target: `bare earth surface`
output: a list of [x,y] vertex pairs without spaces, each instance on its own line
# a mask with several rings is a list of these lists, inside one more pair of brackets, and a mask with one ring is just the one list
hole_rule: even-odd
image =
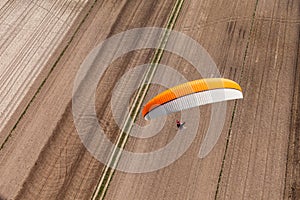
[[[278,199],[289,198],[296,199],[299,194],[299,159],[298,146],[294,147],[294,139],[299,140],[296,132],[299,128],[299,120],[293,112],[299,109],[299,62],[299,47],[300,19],[299,2],[282,1],[278,2],[269,1],[251,1],[245,3],[241,1],[186,1],[175,29],[182,31],[193,37],[205,47],[215,60],[223,76],[233,79],[240,83],[244,91],[244,99],[238,101],[235,108],[232,101],[227,108],[227,118],[222,135],[214,149],[208,156],[202,160],[197,157],[202,136],[207,126],[209,117],[207,108],[201,108],[204,112],[199,126],[198,137],[185,155],[168,167],[152,173],[144,174],[132,174],[116,172],[106,195],[106,199],[253,199]],[[136,152],[156,149],[160,140],[166,142],[174,130],[174,116],[155,140],[148,143],[137,139],[130,139],[126,147]],[[178,59],[173,62],[166,56],[164,60],[170,66],[174,66],[186,73],[189,79],[198,78],[189,65],[182,63],[178,64]],[[285,168],[292,161],[288,156],[293,156],[296,151],[292,169]],[[156,95],[157,91],[151,91],[148,96]],[[288,152],[289,141],[293,149]],[[223,156],[225,158],[223,167],[222,165]],[[292,114],[295,121],[291,121]],[[294,175],[286,176],[290,173]]]
[[[290,197],[297,198],[292,193],[292,189],[289,185],[287,176],[288,144],[293,145],[293,140],[290,140],[290,135],[295,134],[291,128],[295,125],[291,118],[293,104],[299,104],[299,102],[294,102],[294,98],[298,99],[299,91],[296,86],[299,85],[299,66],[300,12],[299,14],[300,2],[280,1],[281,2],[265,1],[258,1],[257,9],[252,32],[249,43],[249,47],[246,59],[244,72],[240,82],[244,89],[244,93],[246,98],[242,101],[238,102],[233,125],[221,182],[218,197],[222,199],[236,199],[240,198],[251,199],[281,199]],[[299,185],[295,189],[299,190]]]
[[[29,107],[26,113],[1,150],[0,157],[0,194],[2,198],[33,199],[75,199],[86,199],[90,198],[99,179],[103,165],[93,158],[81,143],[73,124],[73,117],[71,111],[71,99],[74,79],[78,69],[83,60],[94,46],[109,36],[134,27],[156,26],[163,27],[174,3],[173,1],[157,2],[146,1],[142,2],[110,1],[97,1],[80,29],[76,34],[65,53],[56,65],[43,87]],[[117,129],[109,126],[112,121],[109,107],[111,91],[117,81],[127,68],[148,62],[150,51],[144,51],[119,60],[113,65],[99,85],[100,94],[97,100],[100,122],[110,129],[112,138],[116,137]]]
[[[198,159],[199,148],[210,121],[211,106],[200,107],[201,118],[197,135],[192,144],[185,154],[169,166],[154,172],[139,174],[133,174],[116,171],[104,199],[279,199],[298,199],[300,194],[299,155],[300,70],[299,66],[300,48],[300,1],[285,1],[258,0],[246,1],[194,0],[185,0],[174,29],[187,34],[201,44],[209,53],[215,61],[222,76],[237,81],[243,89],[244,99],[228,102],[225,125],[217,144],[206,158]],[[5,127],[0,125],[0,135],[12,133],[0,151],[0,199],[90,199],[102,173],[103,165],[90,155],[81,142],[75,130],[71,109],[71,98],[74,79],[81,63],[95,45],[112,35],[136,27],[156,26],[164,28],[175,1],[119,1],[115,0],[97,1],[60,1],[46,1],[24,4],[23,11],[15,6],[22,1],[0,1],[0,14],[18,11],[22,18],[13,15],[12,24],[2,23],[5,18],[1,16],[1,42],[0,53],[5,51],[15,53],[15,57],[8,57],[2,54],[1,63],[0,84],[18,84],[0,88],[2,97],[2,90],[12,91],[0,107],[12,109],[1,120],[12,119]],[[131,52],[113,62],[98,85],[96,99],[96,108],[99,121],[113,142],[119,131],[113,119],[110,107],[111,92],[119,78],[130,68],[149,62],[154,52],[150,50]],[[181,116],[174,114],[168,117],[165,125],[159,134],[149,139],[129,138],[124,149],[136,152],[149,152],[162,147],[171,141],[177,132],[174,121]],[[160,63],[173,67],[189,80],[201,78],[191,64],[179,57],[165,52]],[[36,39],[31,39],[33,22],[28,28],[21,28],[33,20],[34,7],[38,14],[48,16],[49,23],[41,24],[49,35]],[[5,68],[14,61],[8,59],[15,59],[13,66],[23,67],[27,66],[41,66],[31,75],[30,71],[19,81],[6,81],[2,78],[14,78],[12,69],[19,73],[23,70],[19,68]],[[47,76],[47,79],[29,106],[25,114],[12,132],[12,128],[32,97]],[[145,102],[165,88],[153,85],[147,94]],[[21,37],[15,45],[20,45],[21,51],[12,51],[19,48],[11,46],[20,31],[24,31],[24,44]],[[13,113],[13,106],[12,101],[18,101],[20,106]],[[126,88],[134,85],[124,85],[124,94],[120,94],[120,100],[126,93]],[[181,134],[189,134],[188,118],[186,128]],[[183,45],[187,52],[193,53],[195,50]],[[83,9],[76,19],[74,12],[79,12],[75,9]],[[74,5],[73,9],[69,10],[62,5]],[[69,30],[68,34],[62,34],[59,39],[57,34]],[[143,119],[139,116],[137,123],[144,124]],[[56,23],[56,29],[46,25]],[[40,56],[36,61],[32,56]],[[36,64],[28,64],[28,59]],[[39,46],[43,49],[36,53]],[[142,75],[133,78],[139,80]],[[58,11],[64,7],[65,12]],[[10,86],[17,90],[9,90]]]
[[[13,114],[18,117],[28,102],[28,98],[24,98],[35,81],[42,71],[49,73],[49,68],[45,66],[51,57],[62,42],[64,37],[70,29],[74,21],[87,3],[87,0],[72,1],[68,0],[43,1],[1,0],[0,5],[0,87],[0,145],[6,138],[9,131],[2,131],[6,125],[5,129],[11,128],[17,120],[11,120],[10,125],[6,126],[10,118],[14,118]],[[21,109],[17,110],[20,105]]]
[[[169,166],[158,171],[146,174],[131,174],[116,172],[114,176],[105,199],[142,199],[214,199],[217,186],[226,144],[226,138],[230,125],[234,102],[229,102],[227,106],[227,111],[226,120],[222,134],[212,152],[205,159],[199,159],[198,154],[203,137],[208,127],[210,120],[210,106],[205,106],[201,107],[201,118],[197,135],[192,145],[182,157]],[[180,30],[195,39],[208,51],[215,61],[223,77],[226,77],[239,82],[241,71],[243,67],[243,60],[251,26],[252,17],[255,7],[255,2],[242,3],[239,1],[234,1],[227,6],[228,2],[210,1],[195,1],[185,2],[185,3],[175,27],[175,30]],[[153,142],[147,140],[146,145],[138,145],[144,141],[129,140],[125,148],[129,148],[135,152],[139,152],[143,149],[157,149],[156,144],[161,143],[166,143],[171,135],[176,131],[175,122],[176,116],[172,116],[162,131]],[[162,61],[168,65],[174,67],[183,74],[190,80],[202,78],[194,68],[181,59],[165,54]],[[155,90],[148,93],[150,98],[157,93]],[[187,46],[183,46],[187,51],[194,52]],[[189,134],[191,130],[187,129],[183,134]],[[188,127],[189,121],[186,121]]]

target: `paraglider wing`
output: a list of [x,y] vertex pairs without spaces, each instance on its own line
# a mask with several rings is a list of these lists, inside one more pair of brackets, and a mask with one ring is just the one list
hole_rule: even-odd
[[142,114],[145,119],[148,120],[152,119],[175,112],[184,110],[198,106],[213,103],[230,100],[243,98],[241,87],[235,82],[231,80],[222,78],[210,78],[206,79],[202,79],[189,82],[179,85],[164,91],[156,96],[147,103],[142,110]]

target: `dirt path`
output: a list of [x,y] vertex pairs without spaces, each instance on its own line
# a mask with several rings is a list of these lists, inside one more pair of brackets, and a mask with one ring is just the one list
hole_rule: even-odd
[[[88,199],[92,195],[103,166],[89,154],[87,150],[83,147],[74,127],[70,104],[74,79],[80,65],[87,54],[96,44],[109,36],[134,27],[157,26],[164,26],[174,1],[115,1],[109,0],[107,1],[97,1],[92,10],[66,50],[40,91],[32,103],[0,153],[0,194],[3,198],[32,199],[48,199],[52,198],[65,199]],[[147,63],[151,56],[151,51],[147,50],[140,52],[134,52],[116,61],[109,69],[99,85],[96,105],[100,122],[109,130],[111,139],[116,138],[117,128],[113,123],[109,106],[111,91],[119,77],[129,68],[141,64]]]
[[[297,114],[292,114],[298,110],[298,90],[296,86],[299,76],[297,69],[299,54],[299,6],[297,2],[284,1],[277,2],[269,1],[253,1],[245,3],[240,1],[227,2],[221,1],[186,1],[176,28],[190,35],[202,44],[214,58],[223,76],[238,81],[244,90],[244,99],[237,102],[236,108],[233,102],[229,103],[227,110],[227,116],[222,135],[214,149],[205,159],[201,160],[197,157],[203,133],[207,129],[208,120],[201,120],[197,137],[194,143],[181,158],[168,167],[155,172],[144,174],[132,174],[116,172],[113,178],[105,199],[232,199],[280,199],[295,196],[299,189],[297,160],[299,147],[293,143],[299,139],[296,135],[298,120]],[[169,142],[173,137],[175,117],[171,116],[167,124],[158,136],[146,141],[131,138],[125,147],[135,152],[151,151]],[[177,58],[173,58],[166,55],[162,61],[182,72],[190,79],[200,78],[190,66]],[[286,171],[289,136],[291,132],[290,144],[291,166],[288,173],[293,179],[288,179],[286,187]],[[202,119],[209,119],[209,108],[205,107],[201,109]],[[158,92],[154,89],[149,92],[149,96],[154,96]],[[231,122],[233,112],[235,116]],[[221,164],[225,157],[224,165]]]
[[45,1],[22,1],[18,0],[8,1],[2,0],[0,3],[0,91],[0,145],[4,142],[10,131],[16,122],[18,118],[33,95],[30,91],[30,87],[34,87],[34,81],[41,83],[41,80],[36,80],[39,75],[49,73],[49,62],[51,62],[51,57],[55,56],[56,49],[60,49],[67,44],[62,39],[69,40],[65,36],[70,30],[72,25],[79,14],[88,4],[88,0],[73,1],[67,0]]

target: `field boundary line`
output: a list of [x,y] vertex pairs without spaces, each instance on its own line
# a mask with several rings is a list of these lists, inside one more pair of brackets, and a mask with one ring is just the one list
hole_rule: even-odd
[[[104,199],[106,193],[110,182],[112,178],[119,159],[121,155],[122,151],[117,151],[117,148],[123,149],[129,136],[129,133],[135,120],[142,103],[145,97],[150,86],[149,82],[150,83],[154,75],[163,54],[165,46],[167,43],[170,33],[174,27],[175,23],[177,19],[183,4],[184,0],[177,0],[173,7],[170,15],[164,32],[159,46],[156,50],[152,59],[149,65],[149,70],[145,74],[143,80],[140,85],[139,89],[136,95],[131,108],[122,128],[116,144],[109,161],[108,165],[105,165],[105,169],[101,176],[101,178],[92,196],[92,200]],[[114,168],[112,168],[107,166],[111,166]]]

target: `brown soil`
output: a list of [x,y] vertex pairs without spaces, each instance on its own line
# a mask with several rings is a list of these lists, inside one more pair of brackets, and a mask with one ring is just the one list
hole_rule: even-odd
[[[284,199],[298,199],[300,192],[299,144],[300,80],[299,62],[300,18],[300,1],[246,1],[192,0],[185,1],[174,30],[183,32],[195,39],[208,51],[215,61],[222,76],[237,81],[243,89],[244,99],[228,102],[226,120],[222,134],[212,152],[205,159],[199,159],[197,155],[210,119],[210,106],[202,106],[198,133],[192,145],[184,155],[170,166],[154,172],[142,174],[133,174],[116,171],[106,194],[106,199]],[[81,143],[75,130],[71,110],[71,94],[75,75],[84,58],[97,43],[114,34],[134,27],[157,26],[164,27],[175,1],[108,1],[96,1],[91,10],[85,9],[75,23],[75,27],[80,25],[80,29],[74,34],[75,30],[69,32],[69,39],[74,35],[68,47],[58,60],[60,48],[52,59],[58,62],[0,152],[0,199],[90,199],[102,173],[103,165],[93,158]],[[117,136],[118,130],[112,118],[111,110],[109,106],[112,88],[125,71],[135,66],[149,62],[153,54],[151,50],[131,52],[114,62],[101,80],[97,89],[96,107],[99,120],[107,131],[109,136],[113,141]],[[130,137],[125,148],[135,152],[145,152],[161,147],[171,140],[176,130],[174,122],[178,115],[170,115],[161,133],[148,140],[144,140]],[[161,63],[171,66],[186,76],[188,80],[202,78],[189,63],[175,55],[164,53]],[[158,93],[163,87],[151,87],[147,94],[145,102]],[[32,95],[39,86],[38,82],[30,91]],[[89,12],[88,18],[81,24],[84,15]],[[187,51],[194,52],[189,47],[183,46]],[[39,80],[45,79],[46,71]]]
[[[31,199],[68,198],[85,199],[90,198],[97,183],[103,167],[82,145],[75,131],[73,121],[70,104],[74,79],[78,68],[91,49],[98,43],[111,35],[136,27],[155,26],[164,26],[174,1],[154,2],[146,1],[142,2],[134,1],[97,1],[89,12],[89,15],[76,33],[68,47],[58,62],[40,91],[36,96],[23,117],[1,150],[1,164],[0,193],[4,198]],[[116,61],[108,71],[106,77],[100,81],[105,82],[105,92],[101,91],[97,98],[96,106],[100,108],[98,114],[100,121],[109,124],[114,120],[106,114],[110,112],[109,104],[111,92],[107,92],[109,88],[113,88],[116,81],[127,69],[138,64],[145,64],[151,58],[150,51],[130,54]],[[112,138],[117,136],[118,130],[110,129]],[[103,83],[99,82],[99,89]]]
[[[244,92],[244,100],[238,100],[235,107],[233,102],[229,102],[227,110],[227,116],[222,135],[214,149],[207,157],[201,160],[197,157],[201,140],[209,121],[209,109],[205,107],[201,108],[202,120],[199,125],[198,135],[190,149],[178,160],[168,167],[155,172],[144,174],[130,174],[116,171],[105,199],[232,199],[281,199],[291,197],[295,199],[299,198],[299,163],[298,159],[299,149],[299,139],[297,130],[299,123],[299,72],[299,28],[300,18],[299,3],[264,1],[231,2],[219,1],[196,1],[185,2],[185,4],[175,28],[186,33],[194,38],[207,49],[216,62],[223,76],[234,80],[240,83]],[[132,138],[128,142],[126,148],[136,152],[151,150],[158,148],[158,144],[168,142],[168,138],[174,133],[174,124],[175,116],[171,116],[167,124],[158,137],[154,138],[148,142]],[[165,55],[162,61],[182,72],[190,79],[200,78],[190,66],[179,59]],[[148,93],[148,99],[157,93],[154,89]]]
[[90,10],[91,3],[86,0],[78,1],[61,0],[51,1],[12,1],[2,0],[0,3],[0,60],[0,100],[1,104],[0,109],[0,145],[4,142],[14,125],[40,85],[47,75],[61,53],[68,43],[78,25],[75,20],[82,20],[82,14],[86,13],[88,8]]

